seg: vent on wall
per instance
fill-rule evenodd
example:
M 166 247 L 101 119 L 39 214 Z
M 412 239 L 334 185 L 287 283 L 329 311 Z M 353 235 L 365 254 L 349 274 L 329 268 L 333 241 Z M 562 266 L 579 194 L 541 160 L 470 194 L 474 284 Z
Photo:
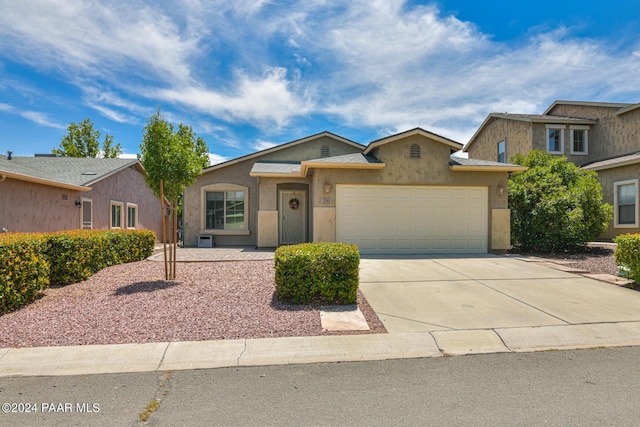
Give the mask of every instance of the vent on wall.
M 321 156 L 322 158 L 329 157 L 330 155 L 330 151 L 329 146 L 325 145 L 321 147 Z
M 421 153 L 420 146 L 417 144 L 412 144 L 410 148 L 410 158 L 415 159 L 420 159 L 421 157 Z

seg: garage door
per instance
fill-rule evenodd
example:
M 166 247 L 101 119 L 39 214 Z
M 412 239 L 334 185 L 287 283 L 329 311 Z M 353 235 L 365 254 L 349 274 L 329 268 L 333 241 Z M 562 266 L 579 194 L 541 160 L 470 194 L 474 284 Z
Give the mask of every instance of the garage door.
M 488 191 L 486 187 L 397 186 L 336 185 L 336 235 L 337 241 L 357 244 L 362 253 L 486 253 L 488 249 Z

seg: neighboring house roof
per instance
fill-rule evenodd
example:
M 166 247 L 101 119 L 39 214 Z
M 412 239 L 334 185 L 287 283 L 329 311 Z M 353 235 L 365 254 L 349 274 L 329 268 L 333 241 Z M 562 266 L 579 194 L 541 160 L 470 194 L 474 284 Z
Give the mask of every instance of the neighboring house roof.
M 12 156 L 10 160 L 7 156 L 0 155 L 0 176 L 47 185 L 79 191 L 89 191 L 91 185 L 108 177 L 127 167 L 136 166 L 142 173 L 143 169 L 138 159 L 102 158 L 83 158 L 61 157 L 20 157 Z
M 627 106 L 627 107 L 621 109 L 614 114 L 618 115 L 621 115 L 627 113 L 636 109 L 640 108 L 640 103 L 635 103 L 637 104 L 632 104 Z
M 258 161 L 254 164 L 250 172 L 250 176 L 255 177 L 259 176 L 266 177 L 305 177 L 310 168 L 331 168 L 335 169 L 339 168 L 362 169 L 379 169 L 384 168 L 385 164 L 372 156 L 365 155 L 361 153 L 355 153 L 338 156 L 315 159 L 299 162 L 280 162 Z
M 629 165 L 640 163 L 640 153 L 633 153 L 599 161 L 587 164 L 582 166 L 582 169 L 596 171 L 619 167 Z
M 521 114 L 501 113 L 495 112 L 489 114 L 462 150 L 463 152 L 467 152 L 483 129 L 495 119 L 500 119 L 511 120 L 534 123 L 543 123 L 556 124 L 560 123 L 565 124 L 581 124 L 592 125 L 597 123 L 597 120 L 588 118 L 557 116 L 542 114 L 543 115 L 533 114 Z
M 365 155 L 369 153 L 376 148 L 382 145 L 410 136 L 417 135 L 421 135 L 447 145 L 456 150 L 460 150 L 463 146 L 463 144 L 431 132 L 425 130 L 421 128 L 415 128 L 410 130 L 386 137 L 374 141 L 369 144 L 364 151 Z
M 586 106 L 602 107 L 609 108 L 625 108 L 634 104 L 624 103 L 598 102 L 586 101 L 555 100 L 551 106 L 547 108 L 543 114 L 548 114 L 554 108 L 558 105 L 563 105 Z
M 299 139 L 256 152 L 220 163 L 203 169 L 203 173 L 229 166 L 241 162 L 265 155 L 270 153 L 279 151 L 283 149 L 288 148 L 311 141 L 318 138 L 327 136 L 349 145 L 351 145 L 359 149 L 365 149 L 364 145 L 358 143 L 345 138 L 327 131 L 323 131 L 323 132 Z
M 449 163 L 451 170 L 468 171 L 475 171 L 496 172 L 496 171 L 503 172 L 505 171 L 510 172 L 526 171 L 529 167 L 513 164 L 482 160 L 475 159 L 459 158 L 451 158 Z

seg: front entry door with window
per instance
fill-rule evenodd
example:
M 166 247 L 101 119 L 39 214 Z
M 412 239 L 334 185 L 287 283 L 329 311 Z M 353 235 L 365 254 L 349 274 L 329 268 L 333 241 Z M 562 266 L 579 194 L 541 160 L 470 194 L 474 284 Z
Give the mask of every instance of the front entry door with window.
M 294 190 L 281 190 L 279 193 L 279 241 L 281 245 L 295 244 L 307 242 L 307 220 L 306 191 Z

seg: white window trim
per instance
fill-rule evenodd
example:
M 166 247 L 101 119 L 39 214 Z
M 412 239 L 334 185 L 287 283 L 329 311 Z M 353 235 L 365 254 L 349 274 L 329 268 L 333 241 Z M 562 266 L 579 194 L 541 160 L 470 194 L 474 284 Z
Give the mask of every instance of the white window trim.
M 218 235 L 250 235 L 249 224 L 249 187 L 234 184 L 224 183 L 206 185 L 201 187 L 200 208 L 200 225 L 199 234 Z M 218 229 L 206 229 L 206 192 L 209 191 L 215 192 L 236 191 L 243 191 L 245 194 L 244 211 L 245 223 L 243 229 L 224 230 Z
M 84 219 L 83 215 L 84 209 L 84 203 L 89 203 L 90 205 L 90 217 L 91 215 L 90 221 L 91 219 L 90 224 L 88 229 L 93 229 L 93 206 L 92 199 L 90 198 L 81 197 L 81 205 L 80 210 L 81 208 L 80 219 L 80 229 L 85 229 L 84 226 Z
M 579 125 L 571 125 L 570 128 L 570 153 L 574 155 L 588 155 L 588 144 L 589 126 Z M 573 130 L 584 130 L 584 145 L 585 151 L 574 151 L 574 134 Z
M 138 205 L 133 203 L 127 203 L 126 206 L 126 228 L 129 229 L 137 229 L 139 224 L 138 220 L 139 210 Z M 135 216 L 134 220 L 135 222 L 135 226 L 133 227 L 129 227 L 129 208 L 135 208 Z
M 614 228 L 638 228 L 639 220 L 639 192 L 638 179 L 614 182 Z M 635 198 L 635 219 L 633 224 L 619 224 L 618 222 L 619 218 L 618 213 L 618 187 L 623 185 L 627 185 L 630 184 L 634 184 L 636 193 Z
M 549 154 L 564 154 L 564 137 L 566 125 L 555 125 L 547 124 L 545 127 L 546 130 L 545 135 L 546 145 L 546 149 Z M 550 148 L 549 134 L 549 130 L 560 130 L 560 151 L 551 151 Z
M 111 200 L 113 201 L 110 201 L 109 214 L 109 224 L 111 229 L 123 229 L 124 209 L 124 203 L 123 202 L 115 201 Z M 113 206 L 119 206 L 120 208 L 120 227 L 113 227 Z

